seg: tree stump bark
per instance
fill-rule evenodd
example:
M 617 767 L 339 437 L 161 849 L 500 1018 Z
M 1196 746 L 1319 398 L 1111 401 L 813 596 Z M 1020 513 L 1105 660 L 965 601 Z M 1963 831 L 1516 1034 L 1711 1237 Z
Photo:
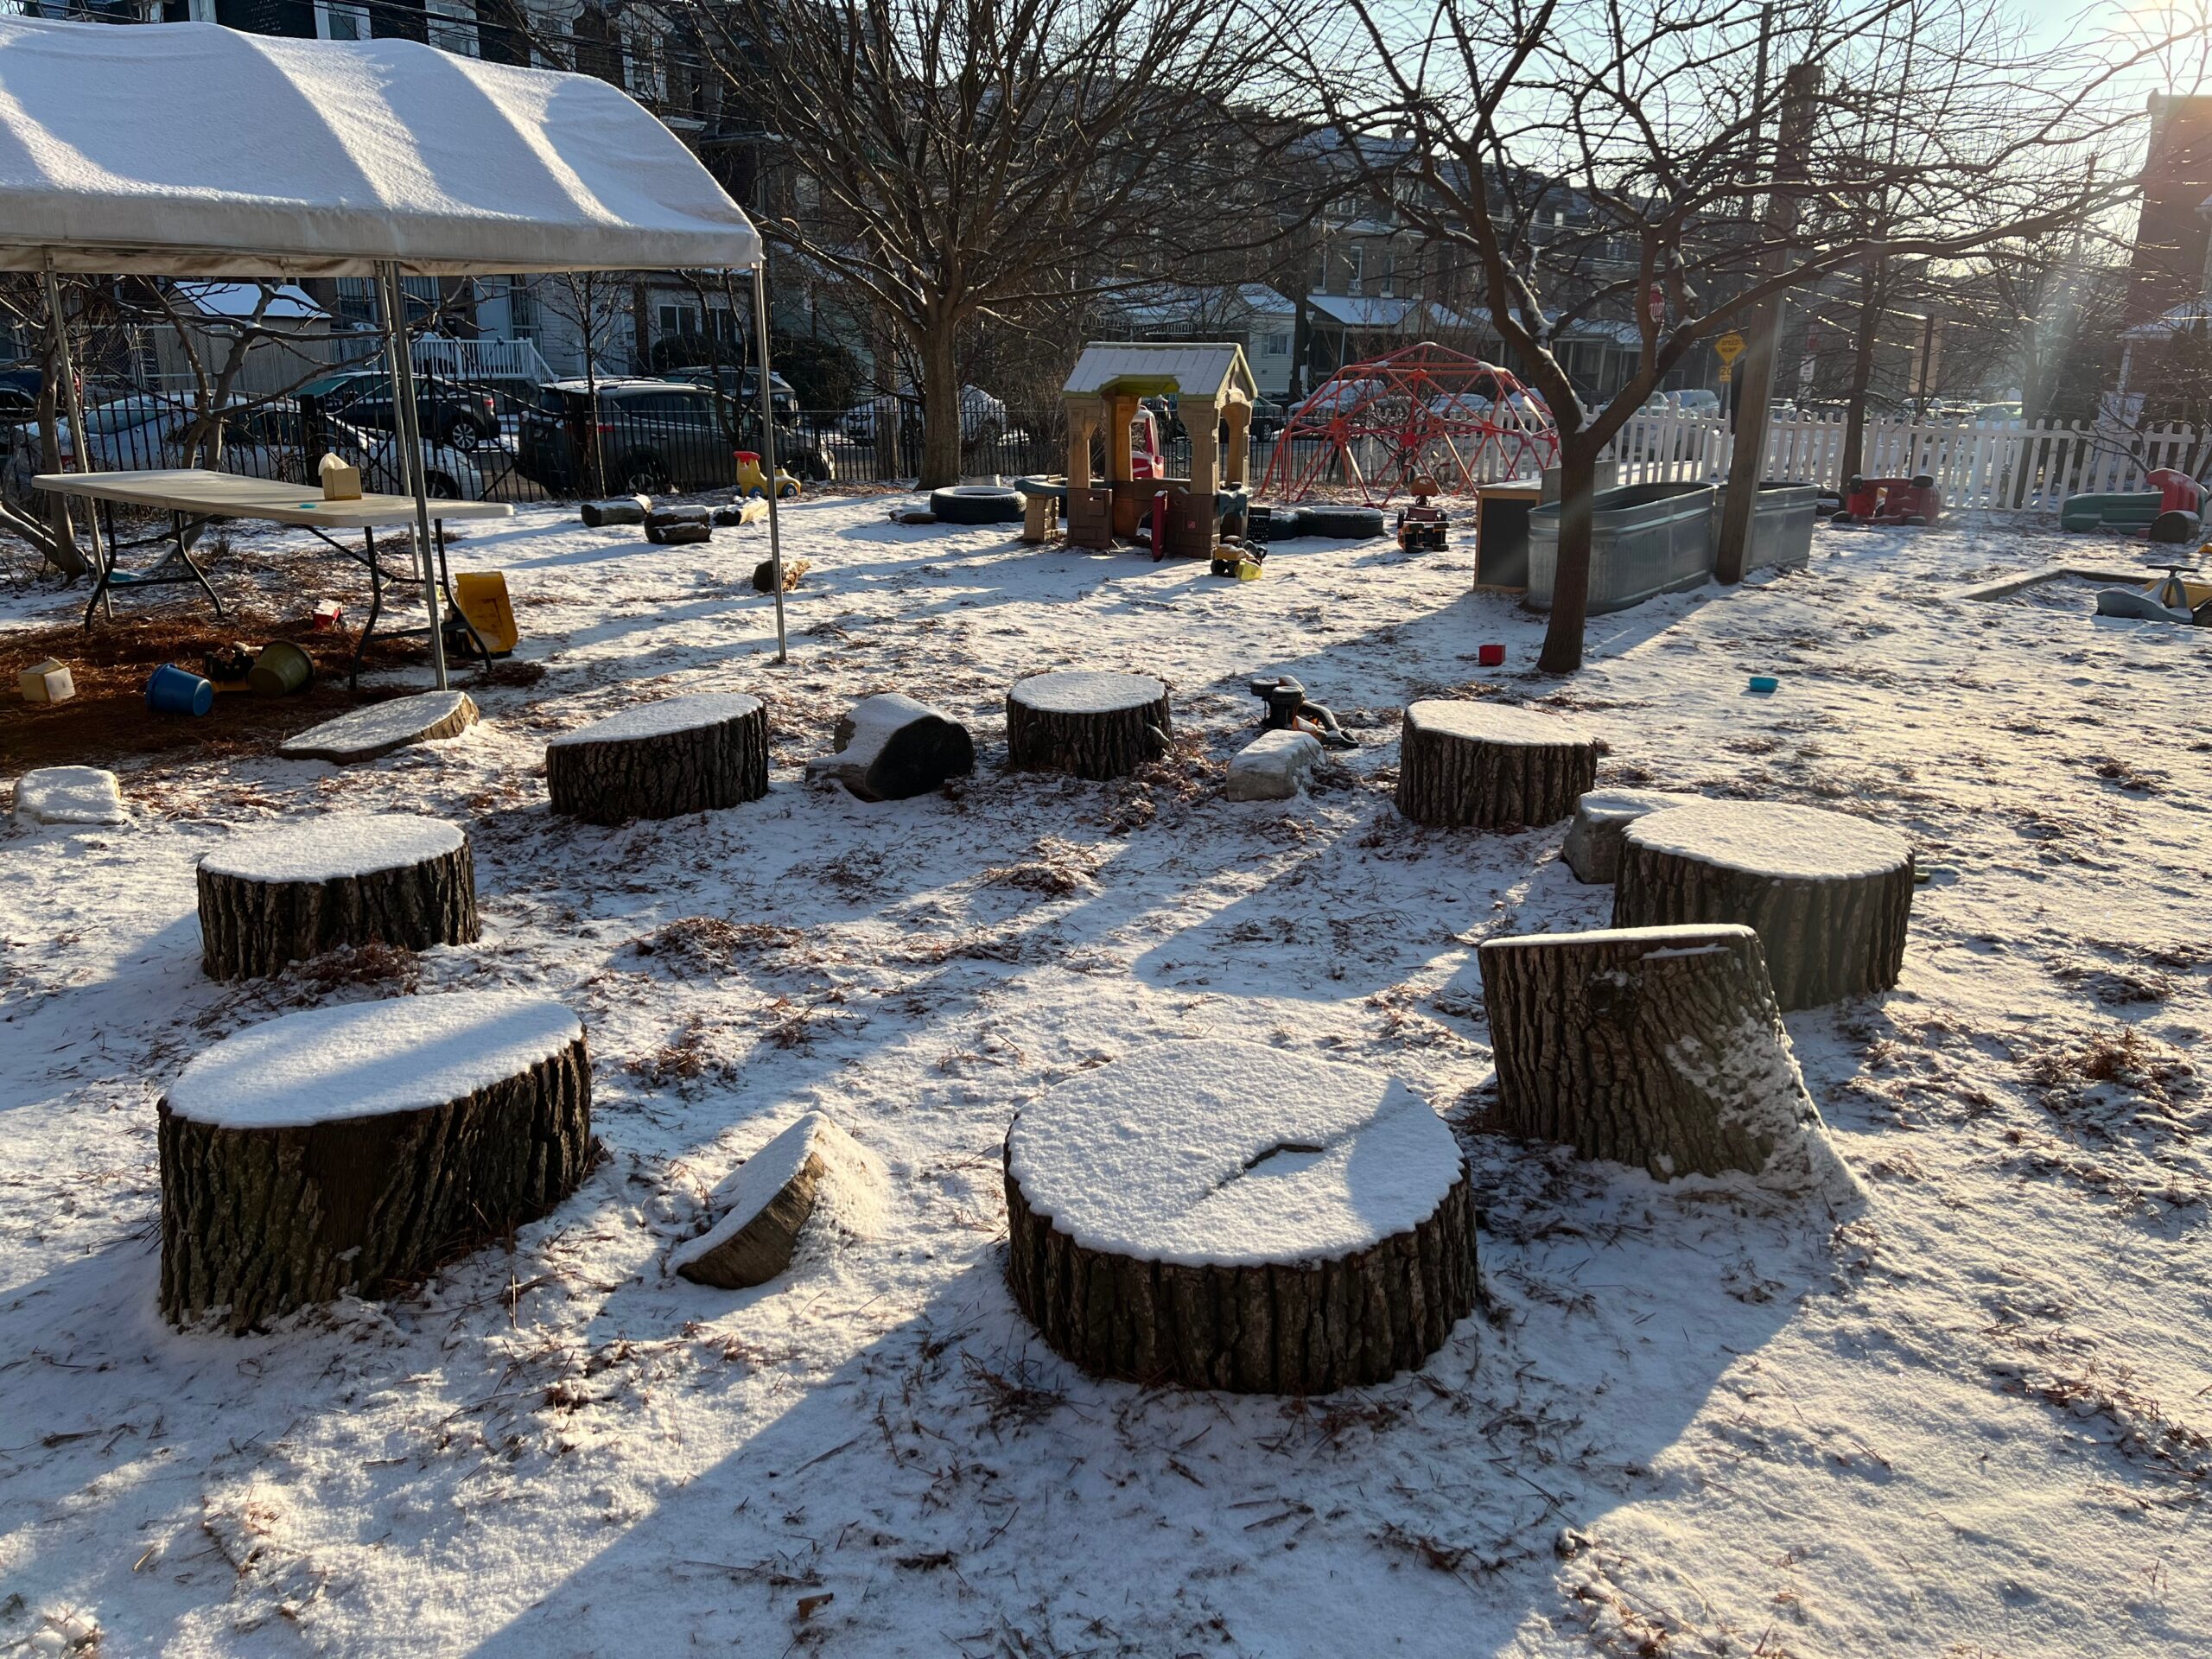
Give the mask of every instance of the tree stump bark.
M 214 979 L 277 973 L 287 965 L 339 947 L 378 943 L 409 950 L 472 942 L 479 937 L 471 845 L 462 830 L 437 820 L 405 814 L 328 814 L 243 836 L 202 859 L 197 871 L 198 911 L 203 938 L 203 969 Z
M 1900 974 L 1914 887 L 1913 856 L 1901 836 L 1858 818 L 1818 809 L 1777 804 L 1717 802 L 1649 814 L 1624 833 L 1612 922 L 1617 928 L 1736 922 L 1758 930 L 1776 998 L 1784 1011 L 1805 1008 L 1895 986 Z
M 1255 1045 L 1211 1040 L 1159 1045 L 1056 1087 L 1014 1122 L 1003 1150 L 1009 1225 L 1008 1283 L 1017 1303 L 1057 1352 L 1096 1376 L 1244 1392 L 1315 1394 L 1380 1382 L 1426 1362 L 1472 1306 L 1478 1293 L 1475 1221 L 1468 1171 L 1450 1132 L 1426 1103 L 1394 1080 Z
M 157 1110 L 162 1234 L 160 1301 L 163 1315 L 181 1326 L 219 1313 L 232 1332 L 352 1291 L 372 1297 L 427 1273 L 455 1254 L 545 1214 L 575 1188 L 591 1165 L 589 1064 L 581 1023 L 562 1006 L 516 993 L 461 993 L 398 998 L 297 1012 L 248 1029 L 214 1046 L 187 1065 Z
M 1596 743 L 1560 716 L 1533 709 L 1488 702 L 1429 700 L 1414 702 L 1405 710 L 1395 803 L 1406 817 L 1424 825 L 1511 829 L 1549 823 L 1573 814 L 1577 798 L 1595 783 Z
M 545 758 L 552 809 L 593 823 L 613 825 L 639 818 L 660 818 L 734 806 L 764 796 L 767 789 L 767 720 L 759 699 L 738 694 L 699 694 L 644 703 L 551 740 Z
M 1757 933 L 1743 925 L 1643 928 L 1491 939 L 1478 953 L 1504 1126 L 1514 1134 L 1567 1143 L 1582 1155 L 1641 1166 L 1660 1179 L 1743 1171 L 1773 1190 L 1846 1198 L 1858 1188 L 1828 1143 L 1770 988 Z
M 1561 856 L 1580 881 L 1595 885 L 1611 884 L 1618 877 L 1622 838 L 1630 824 L 1651 812 L 1703 803 L 1705 798 L 1691 794 L 1650 790 L 1611 789 L 1588 791 L 1577 799 L 1573 822 L 1563 842 Z
M 1150 677 L 1110 672 L 1050 672 L 1019 680 L 1006 696 L 1009 762 L 1015 767 L 1063 771 L 1094 781 L 1128 776 L 1145 762 L 1166 755 L 1172 743 L 1173 729 L 1166 685 Z
M 974 767 L 974 743 L 967 728 L 941 710 L 893 692 L 864 699 L 838 721 L 834 736 L 836 753 L 809 762 L 809 775 L 833 777 L 860 799 L 874 802 L 905 799 L 940 788 L 951 778 L 969 774 Z
M 887 1176 L 880 1162 L 823 1114 L 813 1111 L 773 1138 L 721 1182 L 709 1201 L 717 1218 L 707 1232 L 677 1247 L 668 1261 L 671 1270 L 697 1283 L 734 1290 L 766 1283 L 790 1268 L 804 1236 L 825 1209 L 843 1232 L 866 1236 L 879 1230 L 881 1192 Z

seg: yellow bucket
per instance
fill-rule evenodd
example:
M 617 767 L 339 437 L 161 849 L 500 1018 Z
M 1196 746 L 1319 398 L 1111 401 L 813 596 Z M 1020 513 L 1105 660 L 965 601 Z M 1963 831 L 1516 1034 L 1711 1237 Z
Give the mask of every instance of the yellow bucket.
M 493 655 L 505 655 L 512 652 L 519 638 L 503 572 L 456 573 L 454 577 L 454 599 L 462 615 Z

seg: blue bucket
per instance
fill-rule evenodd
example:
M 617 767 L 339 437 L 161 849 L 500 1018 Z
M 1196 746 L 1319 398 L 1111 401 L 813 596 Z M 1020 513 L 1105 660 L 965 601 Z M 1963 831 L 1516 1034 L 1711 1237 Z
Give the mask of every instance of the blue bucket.
M 204 716 L 211 711 L 215 694 L 211 681 L 171 664 L 163 664 L 154 671 L 146 686 L 149 709 L 160 712 Z
M 1763 675 L 1751 675 L 1749 680 L 1749 691 L 1757 694 L 1770 694 L 1778 690 L 1778 678 L 1773 676 Z

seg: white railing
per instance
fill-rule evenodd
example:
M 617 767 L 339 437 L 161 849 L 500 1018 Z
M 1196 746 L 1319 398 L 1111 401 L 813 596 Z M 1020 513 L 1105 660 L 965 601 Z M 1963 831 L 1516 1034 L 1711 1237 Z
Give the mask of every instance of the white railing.
M 2196 474 L 2206 457 L 2212 433 L 2183 425 L 2134 429 L 2052 423 L 1966 425 L 1871 420 L 1866 426 L 1860 471 L 1866 477 L 1934 476 L 1949 505 L 2056 513 L 2065 498 L 2079 493 L 2142 490 L 2145 474 L 2167 466 Z M 1621 483 L 1669 480 L 1719 481 L 1727 474 L 1734 440 L 1724 418 L 1669 413 L 1631 417 L 1604 454 L 1619 464 Z M 1770 428 L 1764 477 L 1809 480 L 1830 488 L 1840 488 L 1843 420 L 1792 417 L 1776 420 Z
M 450 339 L 440 336 L 423 336 L 412 342 L 416 371 L 462 381 L 513 380 L 537 386 L 556 378 L 531 340 Z

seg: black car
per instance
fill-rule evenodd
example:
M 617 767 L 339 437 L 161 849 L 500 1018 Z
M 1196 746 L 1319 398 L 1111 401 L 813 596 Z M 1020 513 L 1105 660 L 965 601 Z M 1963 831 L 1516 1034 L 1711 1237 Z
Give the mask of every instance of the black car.
M 487 391 L 425 376 L 416 380 L 416 395 L 423 435 L 433 442 L 467 451 L 498 439 L 499 428 L 495 400 Z M 393 395 L 390 376 L 370 371 L 356 371 L 322 377 L 301 388 L 296 396 L 325 414 L 356 427 L 386 432 L 395 430 Z
M 751 409 L 757 407 L 759 382 L 755 370 L 726 365 L 694 365 L 670 370 L 664 378 L 720 391 Z M 771 399 L 779 427 L 797 427 L 802 416 L 797 392 L 785 377 L 772 371 L 770 378 Z
M 540 388 L 538 404 L 522 415 L 516 443 L 516 469 L 551 493 L 568 494 L 600 489 L 616 493 L 666 494 L 726 486 L 735 483 L 737 449 L 760 450 L 758 410 L 714 390 L 671 380 L 600 380 L 594 410 L 591 386 L 581 379 L 556 382 Z M 778 423 L 777 460 L 785 469 L 805 480 L 822 482 L 835 475 L 830 460 L 820 448 Z

